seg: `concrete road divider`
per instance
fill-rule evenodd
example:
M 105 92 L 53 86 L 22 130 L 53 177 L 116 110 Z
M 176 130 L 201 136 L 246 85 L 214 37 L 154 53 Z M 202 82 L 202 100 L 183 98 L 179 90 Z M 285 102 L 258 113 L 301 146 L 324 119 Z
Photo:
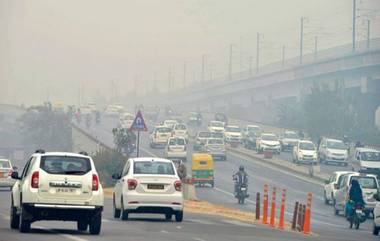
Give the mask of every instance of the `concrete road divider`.
M 185 200 L 194 200 L 194 201 L 198 200 L 196 194 L 196 190 L 194 184 L 193 186 L 192 178 L 187 178 L 183 180 L 183 195 Z

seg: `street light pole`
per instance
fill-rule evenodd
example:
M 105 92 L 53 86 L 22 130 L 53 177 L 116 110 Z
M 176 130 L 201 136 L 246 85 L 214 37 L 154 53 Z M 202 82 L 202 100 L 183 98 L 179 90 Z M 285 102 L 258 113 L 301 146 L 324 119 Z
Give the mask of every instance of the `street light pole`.
M 367 23 L 367 46 L 366 46 L 368 50 L 370 47 L 370 21 L 368 18 Z
M 205 57 L 206 57 L 204 53 L 202 56 L 202 71 L 201 82 L 204 83 L 205 77 Z
M 315 36 L 314 43 L 314 62 L 317 58 L 318 44 L 318 36 Z
M 356 0 L 353 0 L 353 11 L 352 28 L 352 52 L 355 52 L 356 50 Z
M 259 63 L 260 59 L 259 61 L 260 53 L 259 55 L 260 45 L 260 33 L 257 32 L 256 45 L 256 73 L 260 72 L 259 71 Z
M 300 32 L 300 64 L 302 64 L 303 60 L 303 39 L 304 23 L 304 17 L 301 17 Z
M 231 81 L 232 81 L 232 58 L 233 44 L 230 44 L 229 59 L 229 65 L 228 80 Z

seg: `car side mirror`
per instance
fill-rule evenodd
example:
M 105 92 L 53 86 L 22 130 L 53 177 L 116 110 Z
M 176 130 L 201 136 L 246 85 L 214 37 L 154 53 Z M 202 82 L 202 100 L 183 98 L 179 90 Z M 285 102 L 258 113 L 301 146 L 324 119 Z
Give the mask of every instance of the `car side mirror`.
M 19 175 L 17 171 L 13 171 L 15 172 L 12 172 L 11 177 L 12 179 L 16 179 L 19 180 L 20 179 Z
M 112 175 L 112 179 L 117 180 L 119 180 L 121 177 L 121 175 L 117 173 L 115 173 Z

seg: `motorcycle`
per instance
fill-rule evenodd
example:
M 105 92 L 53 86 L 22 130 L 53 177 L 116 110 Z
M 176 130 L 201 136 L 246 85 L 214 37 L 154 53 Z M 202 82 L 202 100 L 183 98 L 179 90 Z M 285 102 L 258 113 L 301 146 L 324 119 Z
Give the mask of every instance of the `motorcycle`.
M 240 204 L 244 204 L 245 203 L 245 199 L 249 196 L 247 193 L 248 186 L 247 185 L 247 184 L 242 183 L 244 184 L 238 184 L 237 188 L 237 192 L 235 197 L 238 199 L 238 203 Z
M 351 212 L 352 213 L 348 215 L 348 220 L 350 224 L 350 229 L 354 228 L 353 227 L 353 226 L 357 229 L 359 229 L 360 223 L 362 223 L 366 220 L 366 216 L 364 212 L 364 206 L 361 204 L 357 204 L 352 208 Z

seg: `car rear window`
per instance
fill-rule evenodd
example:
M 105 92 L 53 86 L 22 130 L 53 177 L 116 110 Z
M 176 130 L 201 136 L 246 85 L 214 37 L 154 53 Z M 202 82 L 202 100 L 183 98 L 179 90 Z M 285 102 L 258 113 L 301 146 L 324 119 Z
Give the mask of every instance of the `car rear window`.
M 352 176 L 351 181 L 352 183 L 352 180 L 357 180 L 362 188 L 367 189 L 377 189 L 377 186 L 376 179 L 372 177 Z
M 171 140 L 170 138 L 169 145 L 173 146 L 171 145 L 178 145 L 182 146 L 186 144 L 184 139 L 182 138 L 172 138 Z
M 198 136 L 202 138 L 206 138 L 210 137 L 210 133 L 208 132 L 199 132 Z
M 177 130 L 186 130 L 186 126 L 184 125 L 176 125 L 175 128 Z
M 145 174 L 164 175 L 174 175 L 174 171 L 172 163 L 166 162 L 146 161 L 141 161 L 137 162 L 134 162 L 134 174 Z
M 0 160 L 0 169 L 5 169 L 10 168 L 10 162 L 7 160 Z
M 89 158 L 80 157 L 66 156 L 43 156 L 42 158 L 41 156 L 41 161 L 40 168 L 50 174 L 77 175 L 82 175 L 90 171 L 91 170 L 91 166 Z
M 171 129 L 167 127 L 161 127 L 163 128 L 158 128 L 155 130 L 159 133 L 170 133 L 171 131 Z

